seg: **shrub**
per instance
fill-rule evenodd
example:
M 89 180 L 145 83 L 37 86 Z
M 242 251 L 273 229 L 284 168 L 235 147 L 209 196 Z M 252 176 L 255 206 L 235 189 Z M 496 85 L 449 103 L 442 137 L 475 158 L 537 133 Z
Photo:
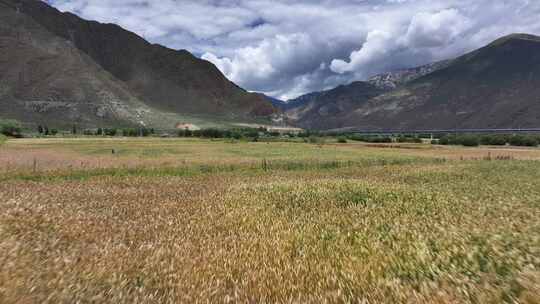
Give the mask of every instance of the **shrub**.
M 127 137 L 133 137 L 138 136 L 137 131 L 136 129 L 132 128 L 125 128 L 127 129 L 122 129 L 122 136 Z
M 399 143 L 422 143 L 422 139 L 418 137 L 414 136 L 415 137 L 405 136 L 399 136 L 396 141 Z
M 117 132 L 117 130 L 115 129 L 103 129 L 103 133 L 107 136 L 114 136 L 112 137 L 116 136 Z
M 442 145 L 460 145 L 472 147 L 479 146 L 480 144 L 480 139 L 478 136 L 474 135 L 445 135 L 439 139 L 439 144 Z
M 311 143 L 315 143 L 314 144 L 318 142 L 318 138 L 315 136 L 310 136 L 307 138 L 307 142 Z
M 242 134 L 241 133 L 237 131 L 233 131 L 231 134 L 231 138 L 238 140 L 242 138 Z
M 144 137 L 154 134 L 154 129 L 140 128 L 125 128 L 127 129 L 122 129 L 122 136 L 127 137 L 135 137 L 144 136 Z
M 321 136 L 320 132 L 307 130 L 297 134 L 299 135 L 296 135 L 301 138 L 308 138 L 312 136 Z
M 392 138 L 387 136 L 378 136 L 368 140 L 368 142 L 375 143 L 389 143 L 393 142 Z
M 473 135 L 463 135 L 465 136 L 458 137 L 458 138 L 457 142 L 462 145 L 464 146 L 471 147 L 475 147 L 480 145 L 480 141 L 478 137 Z
M 510 138 L 509 143 L 514 146 L 527 146 L 531 147 L 540 145 L 538 139 L 533 136 L 529 135 L 528 136 L 520 135 L 515 135 Z
M 349 139 L 357 141 L 359 141 L 371 143 L 390 143 L 393 141 L 391 137 L 387 136 L 378 136 L 368 135 L 350 134 Z
M 450 137 L 445 135 L 446 136 L 441 137 L 438 142 L 438 144 L 443 145 L 449 145 L 451 144 L 451 140 Z
M 223 138 L 223 133 L 221 130 L 215 129 L 204 129 L 200 131 L 200 137 L 207 138 Z
M 21 137 L 21 131 L 22 129 L 20 125 L 17 121 L 11 120 L 3 120 L 5 121 L 0 121 L 0 134 L 2 134 L 6 136 L 17 137 Z
M 337 138 L 337 142 L 340 143 L 347 143 L 347 138 L 343 136 L 341 136 Z
M 189 129 L 187 128 L 185 129 L 179 130 L 178 132 L 178 136 L 181 137 L 191 137 L 193 136 L 193 132 Z
M 483 135 L 480 140 L 481 144 L 486 145 L 505 145 L 508 143 L 508 139 L 506 135 Z

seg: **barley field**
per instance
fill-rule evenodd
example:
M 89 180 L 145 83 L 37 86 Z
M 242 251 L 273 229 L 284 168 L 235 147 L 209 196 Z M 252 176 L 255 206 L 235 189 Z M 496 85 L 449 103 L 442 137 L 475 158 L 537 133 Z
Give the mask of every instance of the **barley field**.
M 258 143 L 180 139 L 22 139 L 6 141 L 0 148 L 0 303 L 534 303 L 540 303 L 540 149 L 438 147 L 418 144 L 374 145 L 356 143 L 319 145 L 287 142 Z

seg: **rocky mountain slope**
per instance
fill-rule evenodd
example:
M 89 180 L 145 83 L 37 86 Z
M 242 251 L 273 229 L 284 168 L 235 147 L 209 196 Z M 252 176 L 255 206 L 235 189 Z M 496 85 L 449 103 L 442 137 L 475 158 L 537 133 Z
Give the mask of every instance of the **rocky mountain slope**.
M 0 0 L 0 117 L 13 118 L 30 123 L 79 123 L 87 126 L 106 124 L 151 124 L 159 121 L 163 113 L 215 116 L 243 121 L 262 116 L 271 116 L 276 110 L 263 96 L 247 92 L 226 79 L 215 66 L 208 62 L 197 58 L 186 51 L 177 51 L 149 43 L 140 37 L 115 25 L 83 20 L 75 15 L 61 12 L 38 0 Z
M 444 68 L 448 66 L 452 63 L 452 60 L 447 60 L 443 61 L 437 62 L 414 68 L 399 70 L 381 74 L 372 77 L 368 79 L 369 83 L 378 87 L 382 89 L 394 89 L 402 85 L 417 79 L 433 72 Z
M 381 94 L 385 91 L 367 82 L 355 82 L 345 86 L 340 86 L 328 91 L 316 92 L 305 95 L 293 100 L 288 101 L 282 108 L 286 111 L 288 119 L 293 121 L 301 127 L 309 129 L 321 129 L 332 128 L 336 125 L 339 125 L 346 116 L 348 112 L 357 108 L 363 103 L 376 96 Z
M 379 89 L 394 87 L 374 96 L 354 93 L 347 97 L 353 108 L 344 108 L 344 111 L 338 111 L 327 117 L 315 114 L 309 110 L 314 105 L 307 105 L 291 110 L 287 110 L 287 116 L 299 126 L 308 126 L 320 129 L 361 129 L 365 130 L 388 129 L 424 129 L 515 128 L 536 127 L 540 126 L 540 37 L 521 34 L 517 34 L 501 38 L 485 47 L 433 68 L 419 67 L 420 77 L 397 77 L 398 81 L 391 80 L 392 85 L 378 84 Z M 320 104 L 325 104 L 330 101 L 326 100 Z

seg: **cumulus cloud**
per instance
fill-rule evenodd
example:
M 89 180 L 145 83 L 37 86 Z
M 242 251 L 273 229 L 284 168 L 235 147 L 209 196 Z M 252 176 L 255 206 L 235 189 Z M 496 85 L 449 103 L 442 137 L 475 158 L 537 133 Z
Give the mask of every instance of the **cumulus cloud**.
M 292 98 L 311 91 L 326 89 L 356 80 L 363 80 L 375 74 L 395 69 L 415 66 L 460 55 L 482 46 L 503 35 L 518 32 L 540 34 L 540 2 L 529 0 L 495 1 L 487 0 L 304 0 L 159 0 L 47 0 L 62 11 L 70 11 L 88 19 L 116 23 L 154 42 L 176 49 L 186 49 L 216 65 L 228 78 L 249 90 L 264 92 L 279 98 Z

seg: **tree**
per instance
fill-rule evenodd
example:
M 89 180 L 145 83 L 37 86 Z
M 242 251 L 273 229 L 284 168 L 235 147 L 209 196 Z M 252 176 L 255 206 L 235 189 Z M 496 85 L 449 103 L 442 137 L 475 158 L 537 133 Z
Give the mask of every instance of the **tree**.
M 42 126 L 40 124 L 37 129 L 39 134 L 43 134 L 44 130 Z
M 466 135 L 462 137 L 461 136 L 460 141 L 461 145 L 469 147 L 472 147 L 479 146 L 480 142 L 479 138 L 477 136 L 471 135 Z
M 20 137 L 21 135 L 21 127 L 17 121 L 11 120 L 6 120 L 4 121 L 0 121 L 0 134 L 2 134 L 6 136 L 16 137 Z

